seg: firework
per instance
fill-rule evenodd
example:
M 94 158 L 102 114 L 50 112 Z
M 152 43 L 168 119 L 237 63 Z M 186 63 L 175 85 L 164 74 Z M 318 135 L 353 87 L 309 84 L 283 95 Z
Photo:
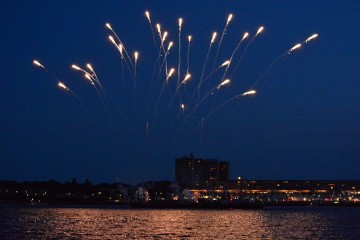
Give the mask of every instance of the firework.
M 66 91 L 69 91 L 70 90 L 64 83 L 60 82 L 58 82 L 58 87 Z
M 290 49 L 288 50 L 288 54 L 289 54 L 295 50 L 301 47 L 302 45 L 299 43 L 295 45 Z
M 221 38 L 220 38 L 216 54 L 214 62 L 214 66 L 215 66 L 217 62 L 217 58 L 222 44 L 223 39 L 225 35 L 230 22 L 232 20 L 233 16 L 232 14 L 229 14 L 227 20 L 227 21 L 222 32 Z
M 241 94 L 241 96 L 252 95 L 256 94 L 256 91 L 255 90 L 252 90 L 245 92 Z
M 35 65 L 40 67 L 46 69 L 38 60 L 33 60 L 33 62 Z
M 180 83 L 180 79 L 181 63 L 181 31 L 183 20 L 182 18 L 179 18 L 178 23 L 179 28 L 178 31 L 179 32 L 178 35 L 178 65 L 177 72 L 178 76 L 177 87 Z
M 318 34 L 313 34 L 313 35 L 306 39 L 305 42 L 306 43 L 307 43 L 312 40 L 318 37 Z

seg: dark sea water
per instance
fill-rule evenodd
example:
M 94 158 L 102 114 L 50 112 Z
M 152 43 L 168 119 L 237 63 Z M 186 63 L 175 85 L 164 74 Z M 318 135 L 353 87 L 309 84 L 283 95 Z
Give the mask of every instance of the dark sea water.
M 262 210 L 141 210 L 95 207 L 44 207 L 5 205 L 0 205 L 0 239 L 125 239 L 253 239 L 360 239 L 360 208 L 322 207 L 269 207 Z

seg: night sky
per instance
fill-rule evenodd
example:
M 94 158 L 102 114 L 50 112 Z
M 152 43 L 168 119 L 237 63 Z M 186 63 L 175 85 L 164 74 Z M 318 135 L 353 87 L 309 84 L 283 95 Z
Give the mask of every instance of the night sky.
M 0 108 L 0 180 L 71 180 L 74 176 L 78 181 L 109 182 L 118 181 L 132 183 L 150 180 L 174 180 L 174 159 L 191 153 L 200 158 L 214 158 L 231 162 L 231 177 L 242 176 L 246 179 L 360 179 L 360 28 L 359 1 L 132 1 L 0 1 L 0 50 L 1 55 Z M 165 70 L 159 71 L 164 55 L 157 61 L 160 43 L 155 23 L 161 24 L 161 30 L 170 33 L 164 42 L 165 51 L 170 41 L 175 42 L 167 57 L 167 66 L 176 70 L 165 85 Z M 108 21 L 133 59 L 134 50 L 140 52 L 135 71 L 129 61 L 123 61 L 117 49 L 107 38 L 113 33 L 104 26 Z M 86 63 L 91 63 L 104 90 L 94 88 L 84 77 L 82 73 L 71 68 L 74 63 L 85 69 Z M 222 78 L 226 67 L 217 68 L 229 58 L 246 31 L 251 35 L 242 43 L 236 52 L 224 79 Z M 289 54 L 288 50 L 315 33 L 320 35 Z M 179 17 L 183 18 L 180 54 L 180 78 L 178 78 L 179 54 Z M 191 77 L 187 83 L 180 86 L 176 94 L 177 82 L 181 82 L 186 74 L 188 61 Z M 220 39 L 230 12 L 233 16 L 219 48 Z M 256 95 L 241 96 L 223 104 L 227 100 L 249 90 L 257 90 Z M 59 80 L 71 89 L 72 93 L 56 87 Z M 155 39 L 145 14 L 147 9 L 150 13 Z M 207 81 L 196 92 L 202 72 Z M 35 58 L 48 69 L 48 71 L 31 63 Z M 214 30 L 219 34 L 210 48 L 210 41 Z M 232 81 L 218 89 L 220 82 L 228 77 Z M 266 27 L 262 33 L 253 38 L 260 25 Z M 188 34 L 192 36 L 187 62 Z M 185 104 L 183 112 L 179 104 Z

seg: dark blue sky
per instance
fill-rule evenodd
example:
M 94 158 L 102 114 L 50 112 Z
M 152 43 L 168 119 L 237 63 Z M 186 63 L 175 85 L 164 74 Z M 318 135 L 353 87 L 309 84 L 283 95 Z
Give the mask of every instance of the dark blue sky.
M 0 109 L 0 179 L 19 180 L 69 180 L 75 177 L 80 181 L 87 179 L 96 182 L 117 180 L 132 183 L 148 180 L 174 179 L 174 159 L 192 153 L 197 157 L 230 161 L 232 178 L 240 175 L 248 179 L 360 179 L 360 28 L 359 1 L 208 1 L 87 1 L 1 1 L 0 50 L 1 54 Z M 175 43 L 167 58 L 168 67 L 178 69 L 178 17 L 183 17 L 181 36 L 181 80 L 186 75 L 188 35 L 192 35 L 189 59 L 189 72 L 193 75 L 186 86 L 182 86 L 171 102 L 178 79 L 176 71 L 159 98 L 165 76 L 164 69 L 160 74 L 157 62 L 159 42 L 155 24 L 160 23 L 163 31 L 170 32 L 164 47 L 171 41 Z M 215 30 L 219 36 L 211 47 L 203 76 L 207 76 L 230 56 L 246 31 L 251 34 L 235 54 L 226 76 L 231 79 L 231 84 L 214 91 L 193 111 L 194 105 L 221 81 L 225 69 L 221 68 L 208 78 L 197 97 L 197 88 L 209 47 L 211 36 Z M 131 55 L 138 50 L 140 55 L 136 68 L 137 76 L 135 81 L 119 54 L 107 37 L 112 33 L 104 25 L 109 21 Z M 80 73 L 70 68 L 73 63 L 83 67 L 90 62 L 105 90 L 106 101 L 102 102 L 95 90 Z M 297 43 L 303 41 L 315 32 L 320 36 L 290 54 L 283 54 Z M 248 91 L 252 86 L 257 95 L 238 98 L 218 108 L 225 101 L 238 94 Z M 228 27 L 216 59 L 220 37 L 230 12 L 234 16 Z M 62 80 L 81 100 L 55 86 Z M 151 15 L 157 48 L 155 47 L 150 26 L 144 14 L 147 9 Z M 261 24 L 266 30 L 247 45 Z M 37 58 L 51 73 L 31 64 Z M 186 104 L 183 113 L 179 107 L 180 103 Z M 150 127 L 146 135 L 146 122 Z

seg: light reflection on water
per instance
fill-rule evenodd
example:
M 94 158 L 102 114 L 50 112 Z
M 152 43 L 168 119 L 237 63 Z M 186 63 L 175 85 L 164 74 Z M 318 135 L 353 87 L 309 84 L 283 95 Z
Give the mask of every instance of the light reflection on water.
M 0 239 L 220 239 L 329 239 L 360 239 L 360 208 L 308 208 L 274 207 L 261 210 L 139 210 L 108 208 L 49 208 L 9 206 L 2 205 L 0 209 Z

